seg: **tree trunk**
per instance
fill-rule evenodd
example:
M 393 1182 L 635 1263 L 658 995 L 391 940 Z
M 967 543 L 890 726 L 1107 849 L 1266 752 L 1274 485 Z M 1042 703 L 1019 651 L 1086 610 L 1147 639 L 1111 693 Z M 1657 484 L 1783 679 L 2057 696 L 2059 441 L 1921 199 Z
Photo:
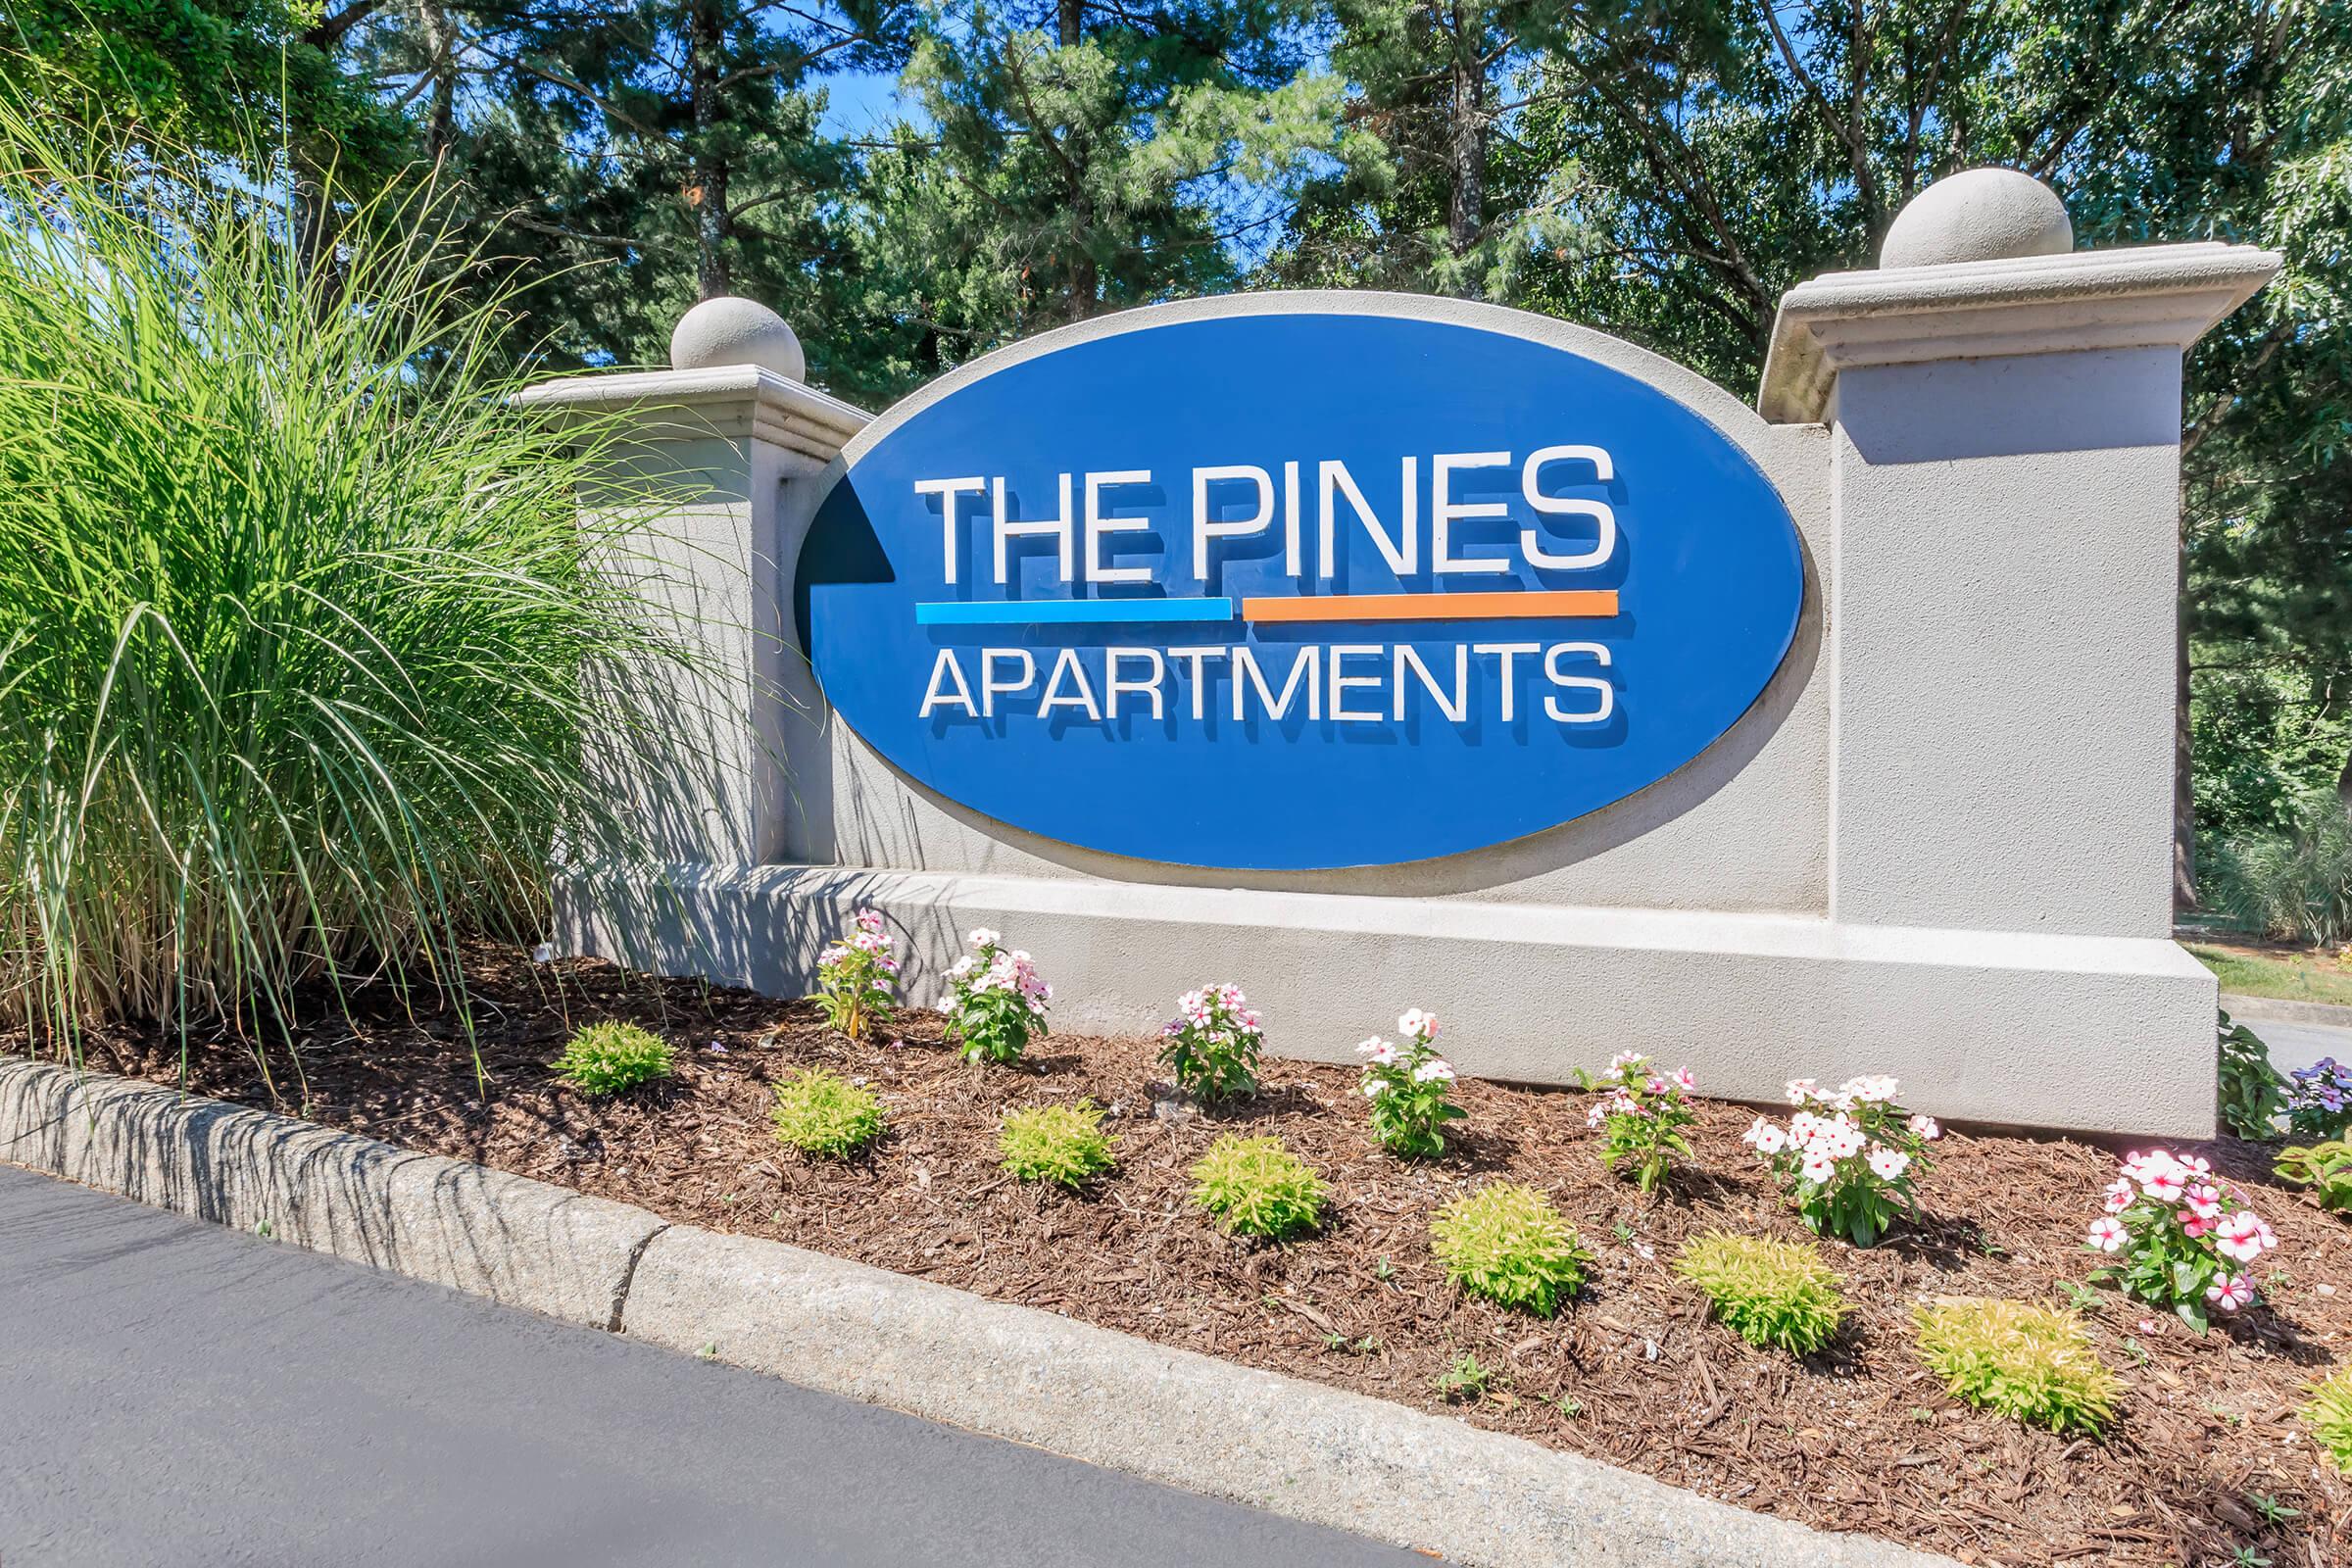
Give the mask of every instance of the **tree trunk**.
M 1480 31 L 1474 21 L 1475 4 L 1451 0 L 1451 86 L 1448 154 L 1449 188 L 1447 221 L 1449 242 L 1455 258 L 1466 256 L 1477 243 L 1483 229 L 1488 127 L 1485 68 L 1479 57 Z
M 727 159 L 717 143 L 723 117 L 718 84 L 723 67 L 721 21 L 716 0 L 698 0 L 689 17 L 689 89 L 694 134 L 691 200 L 696 218 L 698 299 L 707 300 L 731 293 L 731 272 L 728 243 L 731 233 Z
M 438 0 L 424 0 L 417 10 L 428 58 L 426 67 L 431 82 L 425 126 L 424 149 L 426 164 L 438 168 L 450 150 L 455 132 L 454 106 L 456 83 L 454 33 L 446 9 Z
M 2192 756 L 2190 719 L 2191 676 L 2186 607 L 2186 555 L 2184 547 L 2177 553 L 2176 662 L 2176 705 L 2174 732 L 2173 858 L 2173 898 L 2177 913 L 2197 908 Z
M 1084 178 L 1087 155 L 1080 127 L 1072 126 L 1065 132 L 1061 146 L 1070 165 L 1065 183 L 1071 221 L 1071 251 L 1068 261 L 1067 318 L 1074 322 L 1095 315 L 1100 293 L 1099 270 L 1091 248 L 1096 226 L 1092 199 Z M 1057 42 L 1064 49 L 1076 47 L 1083 40 L 1083 0 L 1058 0 Z

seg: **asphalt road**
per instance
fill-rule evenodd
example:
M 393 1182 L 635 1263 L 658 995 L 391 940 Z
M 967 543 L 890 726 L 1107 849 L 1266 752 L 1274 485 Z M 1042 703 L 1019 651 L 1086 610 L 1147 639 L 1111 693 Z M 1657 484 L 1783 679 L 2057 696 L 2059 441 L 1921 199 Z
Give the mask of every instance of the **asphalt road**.
M 0 1165 L 0 1565 L 1020 1565 L 1281 1564 L 1283 1568 L 1427 1563 L 1407 1552 L 469 1298 L 462 1295 L 184 1219 L 18 1169 Z

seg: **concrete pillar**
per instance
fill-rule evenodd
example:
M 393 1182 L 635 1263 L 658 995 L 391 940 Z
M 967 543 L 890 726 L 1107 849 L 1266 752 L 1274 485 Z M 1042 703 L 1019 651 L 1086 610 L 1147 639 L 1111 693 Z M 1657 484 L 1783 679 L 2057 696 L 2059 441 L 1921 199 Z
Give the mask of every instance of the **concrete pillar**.
M 1782 304 L 1758 408 L 1775 422 L 1827 421 L 1833 430 L 1829 652 L 1833 696 L 1830 915 L 1840 924 L 2168 939 L 2182 351 L 2269 278 L 2278 257 L 2246 247 L 2203 243 L 2074 254 L 2057 201 L 2026 175 L 1981 170 L 1937 183 L 1895 222 L 1880 270 L 1830 274 L 1791 289 Z
M 600 439 L 611 439 L 610 489 L 581 503 L 614 528 L 607 569 L 648 588 L 697 657 L 692 673 L 662 672 L 670 684 L 653 703 L 628 706 L 655 718 L 648 733 L 606 737 L 614 788 L 636 799 L 653 853 L 673 864 L 719 866 L 828 858 L 829 802 L 810 797 L 830 779 L 820 696 L 793 631 L 793 570 L 828 466 L 871 416 L 804 384 L 804 353 L 787 323 L 755 302 L 727 297 L 695 306 L 673 333 L 670 370 L 582 377 L 542 384 L 521 394 L 518 403 L 604 423 Z

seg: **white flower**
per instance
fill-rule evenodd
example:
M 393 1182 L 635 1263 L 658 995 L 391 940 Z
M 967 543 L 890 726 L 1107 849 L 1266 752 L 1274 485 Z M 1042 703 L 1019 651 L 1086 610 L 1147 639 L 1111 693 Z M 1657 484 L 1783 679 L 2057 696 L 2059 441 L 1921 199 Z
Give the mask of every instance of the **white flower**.
M 1799 1172 L 1804 1180 L 1816 1184 L 1826 1183 L 1835 1174 L 1836 1164 L 1830 1157 L 1817 1152 L 1809 1152 L 1804 1154 Z
M 1361 1086 L 1361 1092 L 1368 1099 L 1376 1099 L 1388 1091 L 1389 1086 L 1385 1079 L 1367 1077 Z
M 1868 1163 L 1871 1169 L 1884 1180 L 1892 1181 L 1901 1176 L 1909 1162 L 1909 1156 L 1899 1151 L 1882 1146 L 1872 1150 L 1868 1156 Z
M 2103 1252 L 2111 1253 L 2117 1251 L 2125 1245 L 2127 1233 L 2121 1222 L 2111 1217 L 2102 1217 L 2092 1222 L 2086 1237 L 2086 1246 Z
M 1940 1137 L 1940 1128 L 1933 1117 L 1923 1114 L 1914 1114 L 1908 1118 L 1907 1127 L 1915 1135 L 1926 1141 L 1935 1141 Z
M 1786 1088 L 1788 1102 L 1792 1105 L 1802 1104 L 1807 1099 L 1821 1099 L 1817 1084 L 1811 1079 L 1792 1079 L 1788 1082 Z
M 1441 1058 L 1434 1058 L 1413 1069 L 1413 1077 L 1416 1082 L 1452 1081 L 1455 1075 L 1447 1062 Z
M 992 946 L 1001 942 L 1000 933 L 992 929 L 984 928 L 976 928 L 968 934 L 967 942 L 976 949 Z
M 1779 1127 L 1769 1124 L 1764 1124 L 1761 1131 L 1754 1140 L 1754 1146 L 1759 1155 L 1769 1158 L 1782 1152 L 1788 1146 L 1787 1136 Z

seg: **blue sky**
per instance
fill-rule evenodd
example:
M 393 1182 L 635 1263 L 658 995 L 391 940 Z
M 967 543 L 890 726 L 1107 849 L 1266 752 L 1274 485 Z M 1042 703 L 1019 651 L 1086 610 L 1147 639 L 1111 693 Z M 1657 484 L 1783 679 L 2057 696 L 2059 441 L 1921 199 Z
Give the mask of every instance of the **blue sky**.
M 828 108 L 822 123 L 825 131 L 840 136 L 863 135 L 899 117 L 903 112 L 896 73 L 845 73 L 825 77 L 824 85 L 829 94 Z

